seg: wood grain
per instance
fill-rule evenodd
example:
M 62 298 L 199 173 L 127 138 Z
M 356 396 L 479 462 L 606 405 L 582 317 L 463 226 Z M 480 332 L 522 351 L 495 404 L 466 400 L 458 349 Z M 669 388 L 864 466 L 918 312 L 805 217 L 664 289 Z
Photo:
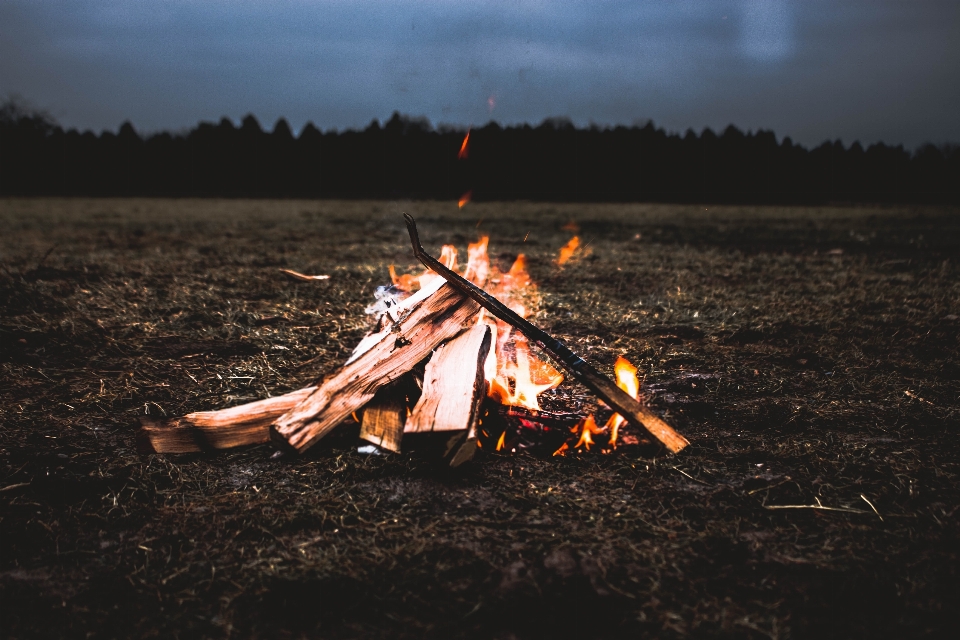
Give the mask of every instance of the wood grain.
M 480 306 L 446 283 L 402 316 L 398 322 L 390 324 L 378 333 L 376 340 L 368 340 L 369 347 L 325 381 L 296 407 L 279 418 L 270 429 L 272 439 L 299 452 L 305 451 L 349 415 L 369 402 L 380 388 L 396 380 L 410 370 L 440 344 L 458 334 L 466 322 L 478 313 Z
M 290 393 L 216 411 L 194 412 L 182 417 L 166 419 L 141 418 L 141 427 L 137 434 L 137 448 L 140 453 L 186 453 L 218 450 L 269 442 L 269 427 L 276 419 L 296 406 L 313 392 L 317 387 L 307 387 Z
M 480 404 L 486 395 L 487 385 L 484 375 L 484 364 L 491 346 L 491 333 L 488 325 L 481 322 L 438 348 L 427 364 L 424 379 L 423 394 L 405 423 L 404 433 L 468 430 L 475 425 Z

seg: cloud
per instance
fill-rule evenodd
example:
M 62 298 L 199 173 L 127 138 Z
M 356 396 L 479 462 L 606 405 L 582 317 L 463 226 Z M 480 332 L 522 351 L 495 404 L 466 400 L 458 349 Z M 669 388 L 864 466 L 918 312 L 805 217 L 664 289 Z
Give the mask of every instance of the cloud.
M 790 56 L 794 51 L 795 16 L 791 3 L 787 0 L 747 0 L 743 3 L 739 42 L 739 49 L 746 57 L 763 62 L 778 62 Z
M 809 144 L 836 137 L 915 144 L 928 139 L 960 139 L 960 122 L 949 113 L 960 98 L 960 47 L 960 3 L 950 0 L 906 4 L 892 0 L 717 0 L 713 1 L 515 0 L 469 3 L 451 0 L 277 0 L 265 3 L 248 0 L 107 0 L 73 3 L 60 0 L 3 0 L 0 4 L 0 94 L 17 91 L 71 126 L 114 129 L 127 117 L 141 130 L 176 129 L 227 115 L 235 120 L 252 111 L 265 125 L 284 115 L 296 129 L 310 119 L 323 128 L 361 127 L 396 110 L 440 122 L 477 125 L 492 117 L 504 123 L 539 122 L 548 116 L 568 116 L 578 123 L 628 124 L 647 117 L 672 129 L 723 127 L 732 122 L 743 128 L 766 127 Z M 487 100 L 495 94 L 497 107 L 490 113 Z

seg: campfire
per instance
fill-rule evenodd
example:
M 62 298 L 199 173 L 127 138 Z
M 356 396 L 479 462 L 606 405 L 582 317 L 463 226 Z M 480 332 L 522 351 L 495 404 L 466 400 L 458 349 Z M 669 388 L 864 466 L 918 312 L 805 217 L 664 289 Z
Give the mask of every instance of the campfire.
M 274 441 L 285 451 L 303 452 L 349 419 L 360 423 L 361 452 L 400 452 L 404 434 L 434 433 L 444 437 L 443 456 L 452 467 L 465 463 L 480 449 L 501 451 L 535 446 L 552 448 L 554 456 L 596 448 L 613 452 L 621 442 L 637 443 L 637 436 L 621 437 L 621 427 L 628 422 L 644 428 L 672 452 L 678 452 L 689 443 L 639 402 L 637 368 L 621 356 L 615 365 L 616 383 L 605 377 L 561 342 L 529 322 L 539 298 L 522 253 L 505 272 L 490 263 L 486 236 L 468 247 L 466 265 L 460 269 L 456 247 L 445 245 L 438 261 L 421 249 L 414 219 L 405 215 L 414 251 L 427 270 L 417 274 L 399 274 L 390 266 L 391 285 L 379 287 L 367 312 L 375 318 L 374 329 L 360 341 L 344 365 L 318 384 L 282 395 L 222 410 L 191 413 L 183 417 L 159 420 L 144 416 L 137 440 L 142 453 L 178 453 L 215 450 Z M 532 349 L 533 343 L 616 412 L 600 427 L 592 415 L 542 410 L 540 395 L 561 385 L 566 376 Z M 569 261 L 580 245 L 576 236 L 559 252 L 558 265 Z M 323 278 L 286 271 L 299 279 Z

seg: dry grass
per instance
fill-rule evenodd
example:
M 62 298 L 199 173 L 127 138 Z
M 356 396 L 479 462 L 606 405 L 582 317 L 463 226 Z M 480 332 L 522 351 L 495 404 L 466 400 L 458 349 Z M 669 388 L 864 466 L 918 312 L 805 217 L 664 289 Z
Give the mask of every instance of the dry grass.
M 810 209 L 603 205 L 480 204 L 458 211 L 454 203 L 114 200 L 0 200 L 0 423 L 0 604 L 8 637 L 536 637 L 562 636 L 917 637 L 946 635 L 956 624 L 960 488 L 957 438 L 960 214 L 949 209 Z M 459 473 L 444 471 L 423 455 L 363 458 L 354 453 L 357 428 L 345 426 L 301 459 L 272 461 L 268 446 L 211 456 L 139 457 L 133 452 L 136 417 L 147 411 L 171 415 L 229 405 L 301 387 L 341 362 L 367 328 L 363 311 L 391 264 L 413 267 L 401 212 L 414 212 L 428 249 L 490 233 L 492 254 L 505 263 L 524 251 L 543 298 L 539 322 L 609 369 L 619 353 L 639 364 L 651 404 L 695 444 L 677 458 L 651 447 L 626 447 L 609 456 L 486 455 Z M 572 233 L 561 228 L 574 219 L 593 253 L 561 270 L 550 261 Z M 279 268 L 332 275 L 326 282 L 301 283 L 279 274 Z M 571 409 L 579 396 L 573 389 L 551 401 Z M 790 504 L 834 508 L 770 509 Z

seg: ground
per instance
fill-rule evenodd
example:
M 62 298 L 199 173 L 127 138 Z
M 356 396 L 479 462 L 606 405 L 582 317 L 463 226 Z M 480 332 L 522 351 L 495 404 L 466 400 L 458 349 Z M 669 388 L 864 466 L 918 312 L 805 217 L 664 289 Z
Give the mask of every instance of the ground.
M 668 637 L 947 637 L 956 632 L 958 607 L 960 320 L 960 210 L 911 207 L 761 208 L 646 205 L 473 204 L 400 202 L 25 199 L 0 201 L 0 608 L 6 637 L 406 637 L 417 638 Z M 392 263 L 402 270 L 415 266 L 401 217 L 403 210 L 416 215 L 425 246 L 436 255 L 444 241 L 464 246 L 483 232 L 502 264 L 522 251 L 543 298 L 537 321 L 609 372 L 618 354 L 639 365 L 646 401 L 694 444 L 676 457 L 652 445 L 626 446 L 610 454 L 483 453 L 465 468 L 451 472 L 423 453 L 368 458 L 356 454 L 356 425 L 346 425 L 301 457 L 275 459 L 270 445 L 210 455 L 140 456 L 134 447 L 138 416 L 218 408 L 298 388 L 335 368 L 368 328 L 364 309 Z M 592 253 L 560 269 L 552 260 L 572 234 L 571 220 Z M 303 283 L 284 277 L 279 268 L 331 275 L 327 282 Z

